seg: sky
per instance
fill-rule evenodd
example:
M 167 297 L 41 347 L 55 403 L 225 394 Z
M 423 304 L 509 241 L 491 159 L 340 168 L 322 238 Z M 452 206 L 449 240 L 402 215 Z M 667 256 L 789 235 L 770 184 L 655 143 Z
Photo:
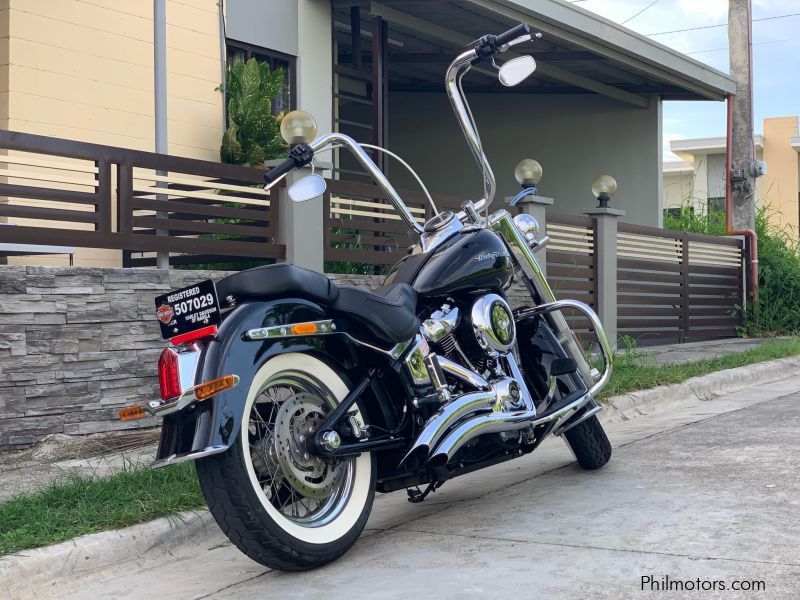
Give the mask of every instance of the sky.
M 727 26 L 656 35 L 651 34 L 727 23 L 728 0 L 658 0 L 651 6 L 654 0 L 579 0 L 576 5 L 619 23 L 629 20 L 625 26 L 656 41 L 673 48 L 724 72 L 729 72 Z M 800 115 L 800 0 L 753 0 L 753 38 L 755 131 L 760 134 L 764 117 Z M 665 102 L 663 114 L 665 161 L 678 159 L 669 150 L 669 141 L 675 139 L 724 136 L 726 125 L 725 103 L 688 101 L 684 102 Z M 757 20 L 783 15 L 797 15 L 761 21 Z

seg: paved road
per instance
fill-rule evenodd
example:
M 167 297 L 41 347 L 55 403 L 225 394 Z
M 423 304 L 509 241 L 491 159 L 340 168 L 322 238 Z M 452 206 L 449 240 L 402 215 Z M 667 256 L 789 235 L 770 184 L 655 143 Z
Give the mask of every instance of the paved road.
M 376 598 L 724 598 L 800 598 L 800 477 L 798 473 L 800 376 L 712 400 L 677 403 L 658 412 L 606 425 L 616 449 L 608 468 L 589 474 L 574 465 L 564 444 L 554 438 L 532 456 L 450 482 L 421 506 L 410 505 L 398 494 L 379 497 L 367 532 L 346 557 L 331 566 L 305 574 L 271 573 L 240 554 L 216 532 L 169 557 L 141 558 L 148 570 L 125 567 L 114 572 L 99 573 L 53 588 L 53 598 L 141 599 L 146 598 L 192 599 L 361 597 Z M 722 581 L 729 587 L 734 581 L 763 580 L 766 592 L 660 592 L 640 590 L 643 575 L 660 579 Z

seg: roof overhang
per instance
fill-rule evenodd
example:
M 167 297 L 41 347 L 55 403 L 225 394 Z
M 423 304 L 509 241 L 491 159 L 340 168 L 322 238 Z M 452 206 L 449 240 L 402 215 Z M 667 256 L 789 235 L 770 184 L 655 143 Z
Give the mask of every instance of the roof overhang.
M 514 90 L 526 93 L 597 93 L 640 107 L 649 106 L 651 97 L 686 100 L 722 100 L 735 91 L 735 83 L 730 76 L 573 4 L 562 0 L 333 0 L 335 9 L 334 18 L 342 30 L 350 23 L 348 9 L 353 6 L 362 7 L 362 31 L 369 35 L 370 28 L 366 13 L 383 18 L 390 25 L 389 64 L 390 83 L 399 89 L 417 90 L 422 89 L 441 90 L 445 67 L 454 54 L 484 33 L 499 33 L 522 21 L 530 23 L 535 30 L 543 32 L 543 38 L 523 49 L 536 57 L 538 65 L 537 75 Z M 474 69 L 470 85 L 489 91 L 499 89 L 489 68 L 482 70 Z M 347 35 L 338 36 L 340 52 L 347 52 Z
M 800 136 L 793 136 L 791 140 L 791 144 L 794 149 L 799 152 L 800 152 Z

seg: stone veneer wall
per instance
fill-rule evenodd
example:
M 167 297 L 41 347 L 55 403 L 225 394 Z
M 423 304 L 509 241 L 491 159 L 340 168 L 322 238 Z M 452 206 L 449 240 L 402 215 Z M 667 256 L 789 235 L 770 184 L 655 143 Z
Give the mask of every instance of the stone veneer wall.
M 207 278 L 218 279 L 227 273 L 221 272 L 175 270 L 0 266 L 0 448 L 26 447 L 52 433 L 83 434 L 157 425 L 155 417 L 124 423 L 116 419 L 118 408 L 158 396 L 156 362 L 164 345 L 154 314 L 154 296 Z M 339 284 L 379 286 L 382 276 L 331 275 Z M 521 290 L 514 289 L 511 302 L 518 298 Z

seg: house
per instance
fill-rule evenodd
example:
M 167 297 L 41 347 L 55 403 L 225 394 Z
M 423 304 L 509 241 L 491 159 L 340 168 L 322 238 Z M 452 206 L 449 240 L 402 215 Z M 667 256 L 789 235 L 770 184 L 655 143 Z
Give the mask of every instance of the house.
M 545 167 L 540 193 L 554 198 L 556 211 L 579 214 L 593 205 L 590 184 L 599 173 L 612 174 L 620 184 L 612 205 L 626 211 L 625 222 L 654 226 L 661 225 L 662 175 L 661 109 L 663 100 L 723 100 L 736 89 L 731 77 L 564 0 L 269 0 L 167 0 L 168 132 L 170 154 L 217 161 L 224 124 L 223 97 L 218 89 L 228 60 L 255 57 L 285 70 L 285 89 L 274 110 L 299 107 L 314 114 L 321 134 L 336 129 L 364 141 L 382 144 L 408 159 L 433 191 L 466 198 L 478 196 L 481 182 L 448 105 L 443 84 L 444 70 L 453 56 L 483 33 L 499 33 L 524 20 L 544 36 L 523 50 L 535 56 L 539 67 L 533 77 L 513 90 L 501 88 L 489 63 L 473 70 L 464 82 L 498 179 L 498 199 L 519 190 L 512 173 L 520 158 L 535 158 Z M 154 149 L 152 2 L 3 0 L 0 4 L 0 128 L 145 150 Z M 120 265 L 120 250 L 79 250 L 76 265 Z M 335 177 L 363 181 L 363 175 L 345 155 L 334 155 Z M 398 187 L 413 188 L 413 181 L 394 165 L 385 165 Z M 56 263 L 57 258 L 9 258 L 9 262 Z
M 766 207 L 770 222 L 779 227 L 787 227 L 796 232 L 800 221 L 800 138 L 798 133 L 798 116 L 763 119 L 763 134 L 754 135 L 756 159 L 766 161 L 768 168 L 767 176 L 756 178 L 756 201 L 758 207 Z M 683 206 L 690 206 L 696 213 L 705 214 L 710 211 L 725 211 L 725 183 L 726 137 L 674 140 L 670 144 L 671 151 L 682 160 L 675 162 L 666 162 L 663 167 L 664 209 L 670 211 L 678 211 Z

